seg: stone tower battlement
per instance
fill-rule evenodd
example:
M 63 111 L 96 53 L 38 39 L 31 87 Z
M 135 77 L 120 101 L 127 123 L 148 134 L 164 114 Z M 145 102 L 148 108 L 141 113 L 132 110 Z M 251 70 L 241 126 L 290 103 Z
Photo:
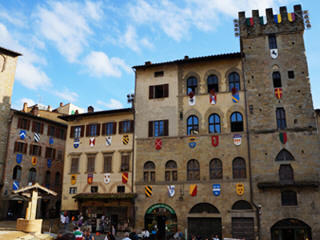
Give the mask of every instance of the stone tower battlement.
M 264 17 L 259 15 L 259 10 L 252 10 L 252 17 L 246 19 L 245 12 L 239 12 L 239 18 L 240 38 L 250 38 L 259 36 L 264 35 L 282 33 L 290 33 L 305 30 L 304 26 L 303 13 L 301 5 L 294 5 L 294 12 L 290 13 L 287 12 L 286 6 L 280 7 L 280 14 L 274 14 L 272 8 L 266 9 L 266 23 Z

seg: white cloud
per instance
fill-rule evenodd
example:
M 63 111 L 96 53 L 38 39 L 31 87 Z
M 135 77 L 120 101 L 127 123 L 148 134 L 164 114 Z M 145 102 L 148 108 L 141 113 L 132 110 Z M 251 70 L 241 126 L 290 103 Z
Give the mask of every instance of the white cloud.
M 22 110 L 23 108 L 23 104 L 26 103 L 29 105 L 27 106 L 31 106 L 35 105 L 35 101 L 29 98 L 22 98 L 16 101 L 16 102 L 12 104 L 12 108 L 18 110 Z
M 103 12 L 100 8 L 101 3 L 96 3 L 89 1 L 82 3 L 66 1 L 62 2 L 58 2 L 50 1 L 46 7 L 38 7 L 35 15 L 39 25 L 39 30 L 44 37 L 54 43 L 61 54 L 66 57 L 69 62 L 76 62 L 78 57 L 83 51 L 84 47 L 88 45 L 88 37 L 94 33 L 90 28 L 90 21 L 95 21 L 101 19 Z
M 179 2 L 180 4 L 167 0 L 155 1 L 138 0 L 135 4 L 129 3 L 129 15 L 135 22 L 142 25 L 145 24 L 154 28 L 160 28 L 163 32 L 174 40 L 179 41 L 188 34 L 191 27 L 194 27 L 201 31 L 210 31 L 215 29 L 220 23 L 219 19 L 224 15 L 228 17 L 237 18 L 239 11 L 248 11 L 252 9 L 260 9 L 260 15 L 265 15 L 265 8 L 277 7 L 281 4 L 292 1 L 293 0 L 210 0 L 186 0 Z M 251 12 L 247 14 L 251 16 Z
M 131 72 L 131 70 L 125 63 L 122 59 L 114 57 L 113 58 L 109 58 L 106 54 L 102 52 L 92 51 L 84 60 L 84 65 L 85 63 L 87 67 L 90 75 L 99 77 L 106 76 L 121 77 L 122 73 L 121 70 L 123 70 L 129 73 Z
M 146 47 L 151 48 L 153 47 L 152 42 L 151 44 L 147 38 L 138 39 L 140 38 L 136 32 L 136 29 L 131 25 L 129 25 L 124 35 L 120 37 L 120 42 L 132 50 L 136 52 L 140 52 L 141 45 Z
M 107 108 L 108 109 L 119 109 L 123 108 L 123 104 L 119 101 L 115 99 L 110 99 L 110 101 L 109 102 L 105 102 L 100 100 L 97 101 L 97 105 L 98 104 L 102 106 Z
M 73 103 L 77 101 L 78 97 L 79 97 L 77 93 L 75 92 L 70 91 L 68 88 L 65 88 L 61 91 L 62 90 L 58 91 L 53 91 L 53 94 L 69 102 L 72 102 Z
M 3 8 L 0 5 L 0 18 L 7 20 L 10 23 L 19 27 L 25 27 L 25 20 L 23 20 L 24 18 L 21 14 L 16 11 L 11 11 L 10 14 Z

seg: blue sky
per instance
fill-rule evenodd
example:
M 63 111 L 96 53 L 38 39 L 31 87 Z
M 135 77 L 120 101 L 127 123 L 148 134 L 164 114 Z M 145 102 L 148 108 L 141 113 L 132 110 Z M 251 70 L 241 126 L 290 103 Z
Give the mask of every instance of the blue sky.
M 193 57 L 234 52 L 239 52 L 239 39 L 234 36 L 233 19 L 237 17 L 237 11 L 245 10 L 247 15 L 251 15 L 251 9 L 260 9 L 260 15 L 265 14 L 264 9 L 270 7 L 274 7 L 274 14 L 279 12 L 279 6 L 287 5 L 289 13 L 293 11 L 293 5 L 302 4 L 303 9 L 309 10 L 312 28 L 305 32 L 305 41 L 314 108 L 320 108 L 320 83 L 317 79 L 320 75 L 319 61 L 320 50 L 318 46 L 320 29 L 320 2 L 313 0 L 292 1 L 286 0 L 184 0 L 177 1 L 161 0 L 156 1 L 140 0 L 121 1 L 117 0 L 103 0 L 99 1 L 83 0 L 38 0 L 0 0 L 0 46 L 20 52 L 24 55 L 19 58 L 12 99 L 12 107 L 22 109 L 22 103 L 26 101 L 30 104 L 38 103 L 55 107 L 61 102 L 66 103 L 70 102 L 85 109 L 90 105 L 94 106 L 96 110 L 101 110 L 128 107 L 126 95 L 134 92 L 134 73 L 131 67 L 135 65 L 142 65 L 145 61 L 160 62 L 181 59 L 186 55 Z

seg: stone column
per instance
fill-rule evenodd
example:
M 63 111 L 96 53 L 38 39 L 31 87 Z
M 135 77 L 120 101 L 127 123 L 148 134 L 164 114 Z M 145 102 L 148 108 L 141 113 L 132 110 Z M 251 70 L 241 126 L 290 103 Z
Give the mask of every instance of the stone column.
M 32 220 L 36 219 L 37 204 L 38 198 L 38 192 L 37 190 L 33 190 L 32 195 L 31 203 L 30 214 L 30 220 Z

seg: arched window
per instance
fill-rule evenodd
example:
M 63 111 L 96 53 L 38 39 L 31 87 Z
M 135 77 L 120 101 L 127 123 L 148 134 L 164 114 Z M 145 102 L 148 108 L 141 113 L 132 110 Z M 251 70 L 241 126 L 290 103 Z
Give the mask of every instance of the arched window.
M 190 214 L 194 214 L 209 213 L 220 213 L 218 209 L 213 205 L 208 203 L 199 203 L 194 206 L 193 206 L 189 212 Z
M 187 180 L 200 180 L 200 169 L 199 162 L 197 160 L 193 159 L 191 160 L 189 160 L 187 164 Z
M 297 193 L 294 191 L 282 191 L 281 194 L 281 201 L 283 206 L 292 206 L 297 205 Z
M 243 210 L 252 209 L 252 207 L 249 202 L 248 202 L 244 200 L 240 200 L 236 202 L 235 202 L 232 207 L 232 210 Z
M 187 80 L 187 95 L 191 92 L 193 92 L 195 95 L 197 92 L 197 78 L 192 76 L 193 77 L 189 77 Z
M 272 73 L 273 83 L 274 88 L 277 88 L 282 87 L 281 78 L 280 72 L 277 71 Z
M 230 118 L 231 128 L 231 132 L 236 132 L 243 131 L 243 119 L 242 114 L 238 112 L 235 112 L 231 114 Z
M 229 91 L 231 92 L 233 88 L 237 89 L 239 92 L 240 88 L 240 77 L 238 73 L 234 72 L 233 72 L 231 73 L 230 73 L 228 77 L 229 83 Z
M 293 184 L 294 182 L 294 174 L 293 169 L 290 164 L 281 164 L 279 170 L 279 176 L 280 184 Z
M 280 151 L 276 157 L 275 161 L 294 161 L 294 158 L 290 152 L 284 149 Z
M 209 133 L 220 133 L 221 131 L 220 122 L 220 118 L 218 114 L 211 114 L 208 119 L 208 127 Z
M 50 183 L 51 173 L 50 171 L 46 171 L 45 178 L 45 185 L 48 189 L 50 187 Z
M 244 159 L 240 158 L 235 158 L 233 161 L 232 165 L 233 169 L 233 178 L 236 179 L 246 178 L 246 164 Z
M 56 172 L 55 177 L 55 184 L 56 186 L 60 186 L 61 184 L 61 176 L 60 172 Z
M 165 180 L 168 181 L 177 181 L 177 165 L 175 161 L 171 160 L 167 161 L 167 162 L 165 166 Z
M 13 174 L 12 179 L 15 180 L 20 181 L 21 177 L 21 173 L 22 169 L 20 166 L 15 166 L 13 170 Z
M 209 171 L 210 171 L 209 175 L 210 173 L 210 179 L 222 179 L 223 175 L 222 161 L 218 159 L 212 159 L 210 162 Z
M 151 161 L 149 161 L 144 164 L 144 182 L 150 182 L 148 183 L 155 182 L 155 164 Z
M 278 108 L 277 107 L 276 112 L 277 128 L 280 129 L 286 129 L 287 125 L 286 127 L 286 119 L 285 112 L 284 108 Z
M 210 93 L 211 90 L 214 90 L 214 92 L 219 92 L 218 81 L 218 77 L 215 75 L 210 75 L 209 77 L 208 75 L 207 82 L 208 93 Z
M 31 168 L 29 171 L 28 178 L 28 183 L 30 183 L 34 184 L 36 181 L 36 170 L 35 168 Z
M 199 130 L 199 124 L 198 117 L 194 115 L 192 115 L 188 117 L 187 122 L 187 135 L 197 134 Z

